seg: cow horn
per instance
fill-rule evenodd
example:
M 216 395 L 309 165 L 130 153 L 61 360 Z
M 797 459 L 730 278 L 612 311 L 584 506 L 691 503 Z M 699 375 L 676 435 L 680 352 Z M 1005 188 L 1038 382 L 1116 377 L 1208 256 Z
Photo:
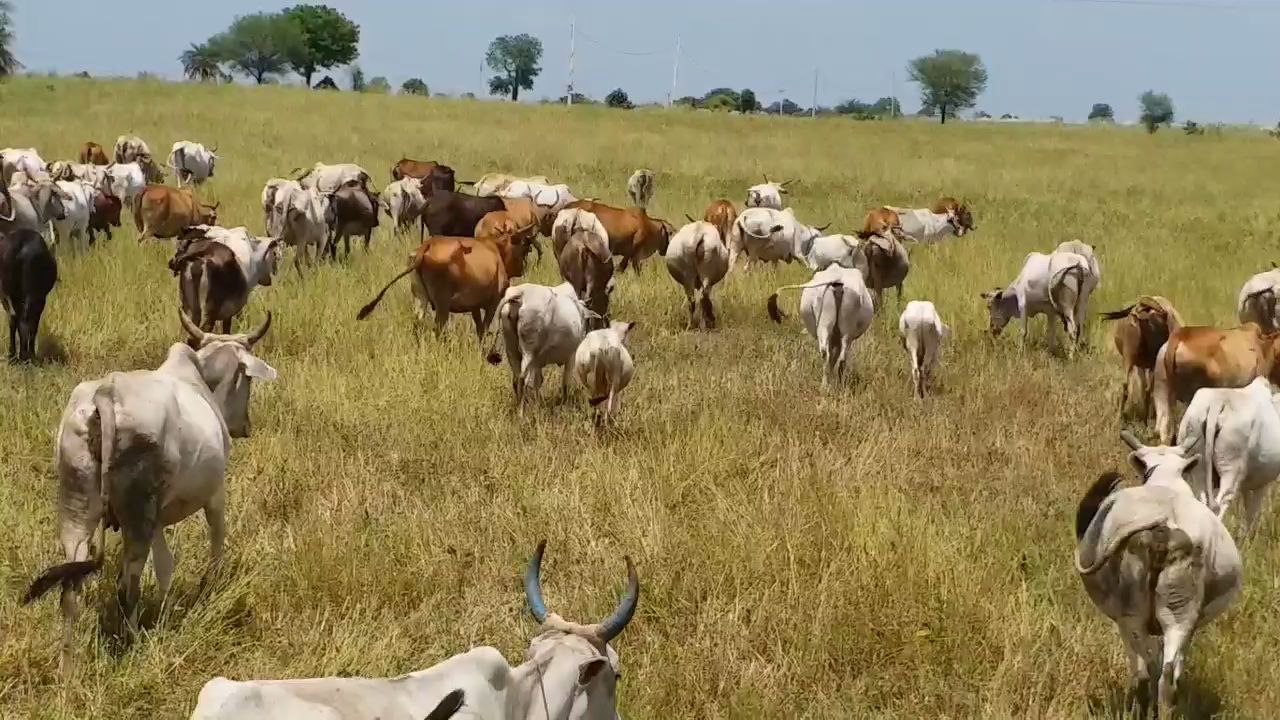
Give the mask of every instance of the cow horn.
M 1130 430 L 1124 430 L 1119 433 L 1121 438 L 1131 449 L 1136 451 L 1144 447 L 1142 443 L 1138 439 Z
M 265 336 L 269 330 L 272 322 L 272 313 L 268 311 L 264 322 L 255 330 L 247 336 L 246 340 L 250 349 Z
M 784 181 L 779 184 L 783 187 L 784 187 L 794 182 L 794 178 L 787 181 Z
M 820 226 L 816 226 L 814 229 L 819 232 L 824 232 L 830 227 L 832 223 L 828 221 L 828 223 Z
M 180 309 L 180 320 L 183 327 L 191 338 L 198 345 L 202 345 L 206 334 L 198 327 L 195 324 L 184 309 Z
M 600 636 L 606 643 L 621 634 L 634 615 L 638 604 L 640 589 L 638 577 L 634 564 L 629 556 L 624 556 L 628 573 L 628 587 L 613 614 L 600 624 Z
M 540 581 L 540 568 L 547 540 L 543 539 L 538 544 L 534 554 L 531 558 L 525 574 L 525 586 L 526 598 L 531 612 L 535 620 L 540 623 L 545 622 L 548 612 L 543 599 Z
M 769 181 L 767 175 L 762 173 L 763 179 L 764 177 L 764 182 L 765 184 L 769 184 Z
M 687 213 L 685 213 L 685 216 L 690 223 L 698 222 L 694 219 L 694 218 Z

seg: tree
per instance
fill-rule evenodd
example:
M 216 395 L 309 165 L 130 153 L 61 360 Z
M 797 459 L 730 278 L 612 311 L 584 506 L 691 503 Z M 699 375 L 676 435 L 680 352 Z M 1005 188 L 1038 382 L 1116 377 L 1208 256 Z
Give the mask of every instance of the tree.
M 705 93 L 700 102 L 700 106 L 710 106 L 713 102 L 714 98 L 721 96 L 727 98 L 731 106 L 736 109 L 740 103 L 740 94 L 736 91 L 730 88 L 725 88 L 715 88 Z
M 1140 120 L 1149 133 L 1154 133 L 1162 125 L 1173 123 L 1175 113 L 1172 101 L 1167 94 L 1156 92 L 1152 90 L 1148 90 L 1139 97 L 1141 111 Z
M 413 95 L 429 96 L 429 89 L 425 82 L 418 78 L 411 78 L 403 83 L 401 87 L 401 93 Z
M 486 64 L 498 74 L 489 79 L 489 92 L 494 95 L 509 95 L 512 101 L 517 101 L 521 89 L 529 90 L 533 88 L 534 79 L 541 73 L 539 62 L 543 51 L 541 41 L 527 34 L 507 35 L 498 37 L 491 42 L 486 55 Z
M 760 110 L 760 104 L 753 90 L 749 89 L 744 89 L 738 93 L 738 100 L 737 109 L 743 113 L 752 113 Z
M 692 96 L 683 96 L 675 100 L 673 104 L 677 106 L 698 107 L 700 99 Z
M 325 75 L 322 79 L 313 86 L 313 89 L 322 90 L 332 90 L 336 91 L 339 90 L 338 86 L 331 76 Z
M 920 85 L 923 105 L 939 110 L 942 124 L 957 111 L 973 107 L 979 95 L 985 90 L 988 74 L 979 56 L 957 50 L 935 50 L 934 54 L 920 57 L 911 61 L 908 66 L 910 80 Z
M 620 88 L 616 88 L 605 97 L 605 102 L 608 107 L 620 109 L 631 109 L 634 107 L 625 91 Z
M 12 48 L 15 39 L 11 21 L 12 3 L 8 0 L 0 0 L 0 79 L 14 74 L 23 67 L 17 59 Z
M 737 104 L 734 99 L 728 95 L 722 94 L 717 94 L 709 96 L 701 102 L 701 108 L 717 111 L 730 111 L 737 109 Z
M 572 105 L 588 105 L 597 104 L 596 101 L 582 93 L 575 91 L 572 96 Z M 561 96 L 556 100 L 554 102 L 555 104 L 566 105 L 568 98 L 567 96 Z
M 359 65 L 352 65 L 350 68 L 350 78 L 352 91 L 361 92 L 365 90 L 367 85 L 364 72 Z
M 288 59 L 305 40 L 298 25 L 279 14 L 257 13 L 236 18 L 227 30 L 211 39 L 207 44 L 216 56 L 236 70 L 251 77 L 259 84 L 263 84 L 267 77 L 285 72 L 289 66 Z
M 1087 119 L 1091 121 L 1096 120 L 1107 122 L 1114 122 L 1114 112 L 1111 106 L 1106 103 L 1095 103 L 1092 107 Z
M 186 79 L 201 82 L 218 82 L 228 80 L 229 76 L 222 70 L 218 53 L 208 42 L 203 44 L 194 44 L 180 55 L 180 59 Z
M 351 63 L 358 57 L 359 26 L 334 9 L 323 5 L 298 5 L 284 10 L 282 15 L 296 24 L 302 33 L 303 42 L 294 47 L 288 58 L 289 65 L 310 87 L 313 74 L 317 71 Z
M 781 102 L 775 102 L 768 106 L 765 112 L 771 114 L 781 114 L 792 115 L 800 113 L 804 111 L 798 104 L 789 99 L 784 98 Z
M 368 81 L 364 89 L 365 92 L 380 94 L 386 94 L 390 92 L 391 88 L 389 81 L 384 76 L 376 76 Z

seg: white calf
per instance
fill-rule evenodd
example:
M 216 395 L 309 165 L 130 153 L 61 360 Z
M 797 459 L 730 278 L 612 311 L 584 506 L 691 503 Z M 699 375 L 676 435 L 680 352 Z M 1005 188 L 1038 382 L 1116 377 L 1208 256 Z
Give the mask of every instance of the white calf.
M 1178 435 L 1178 445 L 1188 454 L 1195 453 L 1205 458 L 1203 475 L 1197 475 L 1194 485 L 1202 500 L 1223 520 L 1236 493 L 1242 493 L 1245 511 L 1244 537 L 1252 536 L 1271 485 L 1280 475 L 1280 411 L 1273 388 L 1265 377 L 1259 377 L 1243 388 L 1204 388 L 1197 391 L 1181 422 Z M 1215 469 L 1218 475 L 1218 484 L 1213 483 Z
M 783 195 L 790 194 L 786 186 L 792 182 L 791 180 L 779 183 L 769 181 L 766 174 L 763 184 L 751 186 L 748 190 L 745 204 L 747 208 L 766 208 L 776 210 L 782 210 L 784 205 Z
M 817 237 L 813 241 L 804 260 L 811 271 L 817 272 L 831 265 L 837 265 L 860 270 L 866 278 L 869 270 L 867 257 L 861 242 L 856 236 L 836 234 Z
M 1157 687 L 1160 704 L 1171 710 L 1186 651 L 1193 634 L 1225 611 L 1241 590 L 1243 571 L 1237 547 L 1221 521 L 1197 499 L 1183 477 L 1200 458 L 1186 455 L 1181 447 L 1144 447 L 1127 431 L 1121 435 L 1134 450 L 1129 461 L 1144 479 L 1144 485 L 1114 491 L 1121 479 L 1115 472 L 1101 476 L 1081 501 L 1077 509 L 1075 567 L 1094 605 L 1116 623 L 1126 648 L 1135 685 L 1147 684 L 1153 663 L 1159 667 Z
M 574 359 L 574 372 L 579 381 L 587 390 L 590 396 L 590 403 L 594 408 L 604 404 L 603 415 L 597 415 L 597 423 L 607 426 L 612 414 L 620 404 L 619 394 L 630 382 L 634 373 L 634 364 L 626 343 L 635 322 L 612 322 L 609 327 L 588 333 L 576 351 Z
M 79 180 L 57 181 L 56 184 L 62 191 L 63 218 L 53 220 L 53 228 L 57 244 L 66 243 L 72 252 L 81 252 L 89 250 L 88 237 L 89 221 L 98 192 L 92 184 Z
M 820 354 L 824 362 L 824 387 L 833 380 L 842 381 L 852 360 L 852 343 L 867 331 L 873 320 L 873 301 L 860 271 L 833 265 L 814 274 L 808 284 L 779 287 L 770 297 L 767 305 L 770 317 L 777 323 L 785 317 L 777 305 L 778 294 L 783 290 L 802 289 L 800 314 L 808 333 L 817 341 Z
M 712 288 L 724 278 L 729 268 L 729 253 L 715 225 L 705 222 L 691 222 L 679 230 L 670 240 L 665 257 L 667 268 L 671 276 L 683 289 L 687 297 L 689 317 L 688 329 L 696 329 L 699 325 L 697 308 L 701 309 L 702 318 L 706 328 L 711 329 L 715 327 L 716 319 L 710 293 Z
M 899 318 L 899 333 L 903 348 L 909 353 L 913 388 L 916 396 L 922 398 L 931 389 L 938 364 L 942 343 L 949 335 L 949 331 L 940 318 L 933 303 L 928 301 L 910 301 Z
M 408 231 L 413 223 L 419 218 L 426 205 L 426 201 L 421 192 L 421 181 L 416 178 L 408 178 L 392 182 L 385 186 L 379 198 L 379 204 L 394 223 L 396 232 L 402 234 Z

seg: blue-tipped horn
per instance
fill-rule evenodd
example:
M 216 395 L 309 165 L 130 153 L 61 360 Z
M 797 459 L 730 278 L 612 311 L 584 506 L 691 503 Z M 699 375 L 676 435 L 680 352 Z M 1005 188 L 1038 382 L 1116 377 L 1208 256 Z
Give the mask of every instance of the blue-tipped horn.
M 540 623 L 545 622 L 548 612 L 543 599 L 540 581 L 540 568 L 547 540 L 543 539 L 539 542 L 534 554 L 531 558 L 525 574 L 525 587 L 526 597 L 530 610 L 536 621 Z
M 623 631 L 632 618 L 637 608 L 640 591 L 638 576 L 634 564 L 629 556 L 624 556 L 628 572 L 628 586 L 627 590 L 613 614 L 601 623 L 601 634 L 604 641 L 609 642 Z

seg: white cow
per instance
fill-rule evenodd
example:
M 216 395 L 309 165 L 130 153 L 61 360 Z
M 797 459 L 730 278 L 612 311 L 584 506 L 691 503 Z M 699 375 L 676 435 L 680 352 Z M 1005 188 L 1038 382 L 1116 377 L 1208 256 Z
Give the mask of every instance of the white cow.
M 778 288 L 768 299 L 769 316 L 777 323 L 785 317 L 777 305 L 778 294 L 785 290 L 802 289 L 800 314 L 807 331 L 817 342 L 819 351 L 824 363 L 823 385 L 827 387 L 833 379 L 841 383 L 852 360 L 852 344 L 868 330 L 872 323 L 874 310 L 871 295 L 859 270 L 832 265 L 813 275 L 809 283 Z
M 998 289 L 981 294 L 988 305 L 991 332 L 997 337 L 1010 320 L 1018 318 L 1022 319 L 1024 347 L 1028 341 L 1030 318 L 1037 315 L 1047 315 L 1050 346 L 1056 346 L 1058 329 L 1056 320 L 1061 322 L 1066 329 L 1069 338 L 1068 355 L 1072 357 L 1080 338 L 1080 319 L 1086 315 L 1092 272 L 1089 259 L 1076 253 L 1056 252 L 1051 255 L 1033 252 L 1027 255 L 1022 270 L 1012 284 L 1002 290 Z
M 23 602 L 31 602 L 56 587 L 62 587 L 63 657 L 68 660 L 80 586 L 85 578 L 103 567 L 109 525 L 119 525 L 123 539 L 120 590 L 128 628 L 136 631 L 140 578 L 148 556 L 153 556 L 159 594 L 162 601 L 172 581 L 174 562 L 163 530 L 203 508 L 210 530 L 211 574 L 222 558 L 224 533 L 224 482 L 231 437 L 241 436 L 247 426 L 251 379 L 274 380 L 277 372 L 251 352 L 270 327 L 270 314 L 260 328 L 250 334 L 216 335 L 203 333 L 183 314 L 182 324 L 198 349 L 175 342 L 159 369 L 111 373 L 100 379 L 80 383 L 71 393 L 55 440 L 55 463 L 59 475 L 58 528 L 67 563 L 49 568 L 33 582 Z M 96 548 L 90 550 L 94 531 L 102 528 Z
M 687 297 L 689 317 L 688 328 L 695 329 L 699 327 L 697 308 L 701 308 L 702 322 L 708 330 L 716 326 L 716 319 L 710 290 L 723 279 L 729 270 L 729 251 L 722 239 L 716 226 L 707 222 L 693 221 L 681 228 L 670 240 L 665 256 L 666 265 L 670 275 L 683 289 Z
M 285 181 L 275 187 L 270 197 L 273 206 L 268 213 L 270 223 L 268 231 L 271 235 L 279 238 L 284 244 L 295 248 L 294 266 L 300 273 L 303 260 L 309 266 L 313 266 L 322 253 L 329 234 L 326 216 L 329 200 L 315 188 L 305 189 L 297 181 Z M 268 190 L 264 189 L 264 200 Z M 315 254 L 311 255 L 313 245 Z
M 510 199 L 525 198 L 530 199 L 535 205 L 546 211 L 554 213 L 564 209 L 568 205 L 578 200 L 566 184 L 545 184 L 532 182 L 524 180 L 513 180 L 495 194 L 501 197 Z
M 13 175 L 11 184 L 0 192 L 6 198 L 1 204 L 8 206 L 8 212 L 0 210 L 0 232 L 7 232 L 18 229 L 28 229 L 47 237 L 50 222 L 63 219 L 66 215 L 65 204 L 70 200 L 65 191 L 52 181 L 46 178 L 39 181 L 28 180 L 25 172 L 19 171 Z
M 312 168 L 303 172 L 295 178 L 305 189 L 316 188 L 323 194 L 330 195 L 343 185 L 353 185 L 368 189 L 371 177 L 365 169 L 358 165 L 351 163 L 346 163 L 329 165 L 318 161 Z
M 103 182 L 105 191 L 121 200 L 125 208 L 131 207 L 134 199 L 145 190 L 148 183 L 145 167 L 136 162 L 128 163 L 113 163 L 103 167 L 104 178 Z
M 815 272 L 831 265 L 837 265 L 860 270 L 865 278 L 868 274 L 868 260 L 862 243 L 856 236 L 837 234 L 820 236 L 814 239 L 804 259 L 809 269 Z
M 1194 453 L 1204 458 L 1203 472 L 1193 483 L 1202 500 L 1223 520 L 1232 501 L 1238 493 L 1243 495 L 1245 514 L 1245 537 L 1252 536 L 1271 485 L 1280 475 L 1280 401 L 1266 377 L 1259 377 L 1243 388 L 1204 388 L 1197 391 L 1180 424 L 1177 443 L 1188 454 Z M 1219 481 L 1213 482 L 1215 470 Z
M 806 264 L 815 239 L 821 236 L 829 225 L 814 227 L 798 222 L 793 209 L 777 210 L 765 208 L 749 208 L 739 215 L 735 223 L 735 231 L 747 256 L 746 268 L 752 259 L 768 262 L 790 261 L 797 260 Z M 731 249 L 730 267 L 735 266 L 738 254 L 736 247 Z
M 406 178 L 389 184 L 383 188 L 379 201 L 382 208 L 392 220 L 398 233 L 406 233 L 420 216 L 426 205 L 426 200 L 421 193 L 421 180 L 414 178 Z
M 64 161 L 56 161 L 48 167 L 48 173 L 51 178 L 56 181 L 60 180 L 64 181 L 81 180 L 88 182 L 96 187 L 105 189 L 106 177 L 105 166 Z
M 23 172 L 30 180 L 38 180 L 44 178 L 48 172 L 48 167 L 35 148 L 16 149 L 12 148 L 0 149 L 0 182 L 9 187 L 16 172 Z
M 628 180 L 627 191 L 633 205 L 647 209 L 652 201 L 656 191 L 655 184 L 655 175 L 652 170 L 644 169 L 637 169 Z
M 628 589 L 612 615 L 601 623 L 582 626 L 547 611 L 541 591 L 540 568 L 546 541 L 540 542 L 525 575 L 525 592 L 532 613 L 542 627 L 525 652 L 525 663 L 512 668 L 498 649 L 479 646 L 432 667 L 393 678 L 330 677 L 309 679 L 234 681 L 218 677 L 203 686 L 191 720 L 257 720 L 261 718 L 310 718 L 330 720 L 444 720 L 448 714 L 433 715 L 452 692 L 463 691 L 465 717 L 481 720 L 617 720 L 616 695 L 620 669 L 618 655 L 610 643 L 625 629 L 635 612 L 639 596 L 639 579 L 628 557 Z
M 763 184 L 755 185 L 749 188 L 745 204 L 747 208 L 764 208 L 776 210 L 782 210 L 784 206 L 783 196 L 789 194 L 787 187 L 793 181 L 771 182 L 765 175 Z
M 1280 315 L 1277 308 L 1277 294 L 1280 289 L 1280 270 L 1273 266 L 1271 270 L 1256 274 L 1244 284 L 1239 292 L 1237 306 L 1238 318 L 1241 324 L 1252 322 L 1258 324 L 1267 334 L 1280 330 Z
M 517 407 L 522 417 L 527 397 L 538 399 L 543 378 L 543 368 L 550 365 L 562 366 L 561 400 L 567 399 L 574 354 L 586 334 L 588 316 L 592 314 L 579 298 L 572 284 L 565 282 L 555 287 L 526 283 L 508 288 L 497 308 L 496 314 L 505 345 Z
M 1239 594 L 1244 573 L 1237 547 L 1221 521 L 1197 499 L 1183 477 L 1200 459 L 1195 455 L 1187 455 L 1181 447 L 1145 447 L 1126 431 L 1121 435 L 1134 451 L 1129 460 L 1145 480 L 1143 485 L 1115 491 L 1121 477 L 1114 472 L 1102 476 L 1082 499 L 1077 511 L 1075 566 L 1094 605 L 1116 623 L 1125 644 L 1134 683 L 1138 686 L 1149 682 L 1153 663 L 1157 669 L 1159 702 L 1171 710 L 1177 685 L 1182 673 L 1185 652 L 1193 634 L 1221 614 Z
M 619 393 L 629 385 L 634 373 L 633 359 L 626 344 L 630 333 L 636 326 L 636 322 L 612 322 L 608 327 L 588 333 L 576 351 L 573 364 L 574 372 L 578 380 L 588 390 L 592 407 L 604 405 L 603 414 L 597 416 L 597 423 L 607 427 L 613 412 L 620 406 Z
M 261 200 L 264 217 L 264 229 L 268 234 L 275 233 L 278 227 L 278 222 L 275 217 L 276 197 L 281 188 L 291 183 L 301 186 L 297 181 L 276 177 L 267 180 L 261 194 Z
M 216 161 L 218 157 L 216 145 L 211 151 L 201 144 L 193 141 L 182 140 L 174 143 L 168 161 L 169 167 L 173 168 L 177 177 L 179 188 L 186 184 L 202 184 L 214 175 Z
M 67 243 L 72 252 L 83 252 L 89 249 L 88 236 L 90 216 L 93 210 L 98 191 L 91 183 L 80 180 L 56 181 L 57 186 L 62 192 L 63 217 L 52 220 L 56 244 Z
M 504 173 L 487 173 L 479 178 L 473 185 L 475 194 L 481 197 L 499 195 L 513 182 L 520 181 L 542 185 L 551 185 L 555 184 L 547 177 L 539 175 L 533 176 L 517 176 Z
M 929 208 L 905 208 L 886 206 L 890 210 L 894 211 L 899 217 L 903 234 L 913 241 L 929 244 L 939 242 L 950 236 L 962 237 L 967 230 L 961 223 L 954 211 L 940 213 L 934 212 Z
M 908 353 L 910 360 L 913 389 L 916 397 L 923 398 L 928 390 L 931 390 L 939 362 L 942 344 L 950 335 L 949 329 L 940 318 L 933 303 L 928 301 L 911 301 L 906 306 L 899 319 L 899 335 L 903 347 Z

